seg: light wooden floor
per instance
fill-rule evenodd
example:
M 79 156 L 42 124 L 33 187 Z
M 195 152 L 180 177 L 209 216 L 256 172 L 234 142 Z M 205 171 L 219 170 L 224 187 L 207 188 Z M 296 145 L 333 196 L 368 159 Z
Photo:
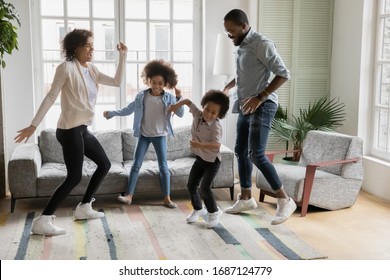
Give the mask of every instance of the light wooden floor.
M 298 209 L 293 215 L 285 224 L 289 228 L 308 244 L 332 260 L 390 260 L 390 240 L 389 236 L 390 228 L 390 202 L 381 200 L 365 192 L 361 192 L 354 206 L 350 208 L 336 211 L 328 211 L 312 207 L 309 207 L 309 211 L 307 217 L 301 217 Z M 26 199 L 17 201 L 15 212 L 36 210 L 40 211 L 45 205 L 47 199 Z M 97 199 L 95 203 L 97 207 L 107 206 L 107 204 L 117 204 L 115 197 L 108 197 L 104 196 Z M 272 214 L 275 210 L 275 200 L 270 197 L 266 197 L 266 201 L 258 204 L 267 210 Z M 229 195 L 226 189 L 215 190 L 217 200 L 230 201 Z M 10 206 L 10 197 L 4 199 L 0 199 L 0 212 L 9 212 Z M 61 207 L 74 207 L 78 202 L 79 198 L 69 198 L 63 203 Z M 172 194 L 173 201 L 187 200 L 188 198 L 185 192 L 181 194 Z M 254 197 L 258 200 L 258 190 L 254 187 L 253 192 Z M 240 190 L 236 185 L 235 195 Z M 152 199 L 151 203 L 155 203 L 157 199 Z M 145 198 L 138 198 L 141 200 L 147 199 Z
M 285 224 L 289 228 L 308 244 L 319 251 L 328 256 L 328 259 L 344 260 L 390 260 L 390 203 L 379 199 L 365 192 L 361 192 L 354 206 L 350 208 L 334 211 L 329 211 L 310 208 L 306 217 L 301 217 L 298 209 L 294 214 Z M 275 211 L 275 205 L 269 202 L 275 201 L 268 197 L 265 203 L 261 203 L 261 206 L 271 212 Z

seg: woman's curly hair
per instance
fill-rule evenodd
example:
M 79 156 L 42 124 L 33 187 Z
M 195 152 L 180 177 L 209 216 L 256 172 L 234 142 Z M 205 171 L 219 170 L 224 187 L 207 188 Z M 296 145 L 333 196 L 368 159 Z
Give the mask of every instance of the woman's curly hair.
M 62 52 L 64 56 L 67 61 L 71 61 L 75 56 L 75 50 L 77 47 L 84 46 L 87 42 L 89 37 L 93 37 L 93 32 L 89 30 L 83 29 L 75 29 L 70 32 L 66 34 L 66 35 L 62 41 Z
M 208 102 L 212 102 L 216 104 L 220 105 L 220 110 L 218 118 L 223 119 L 226 115 L 229 109 L 229 107 L 230 101 L 228 96 L 221 91 L 219 90 L 210 89 L 212 90 L 207 91 L 205 95 L 202 97 L 201 102 L 201 106 L 204 107 Z
M 144 83 L 147 85 L 149 84 L 149 79 L 150 79 L 155 76 L 162 76 L 165 82 L 165 86 L 170 89 L 175 87 L 177 84 L 177 75 L 175 71 L 169 63 L 161 59 L 157 60 L 153 60 L 147 63 L 144 68 L 141 74 L 141 78 L 142 78 Z

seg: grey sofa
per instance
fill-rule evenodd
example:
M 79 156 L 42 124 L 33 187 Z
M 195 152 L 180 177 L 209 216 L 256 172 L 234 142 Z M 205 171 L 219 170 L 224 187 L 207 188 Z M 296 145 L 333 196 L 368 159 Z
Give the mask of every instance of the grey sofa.
M 64 180 L 66 173 L 61 147 L 56 138 L 54 129 L 48 129 L 42 131 L 38 139 L 38 144 L 31 144 L 27 143 L 18 145 L 13 152 L 8 164 L 8 173 L 9 187 L 11 194 L 11 212 L 14 211 L 16 200 L 26 198 L 49 197 L 57 186 Z M 111 130 L 94 132 L 105 150 L 112 164 L 110 171 L 103 181 L 96 194 L 118 194 L 124 191 L 127 184 L 129 172 L 132 165 L 137 139 L 130 130 Z M 172 193 L 178 190 L 185 190 L 190 170 L 195 158 L 189 148 L 189 141 L 191 137 L 190 126 L 173 129 L 175 137 L 168 137 L 167 143 L 168 159 L 168 164 L 171 174 L 171 189 Z M 151 144 L 142 165 L 135 194 L 140 193 L 160 193 L 159 172 L 156 155 Z M 228 147 L 221 145 L 222 161 L 220 169 L 214 182 L 214 188 L 230 188 L 231 200 L 234 196 L 234 154 Z M 69 195 L 83 195 L 90 178 L 97 166 L 86 157 L 83 166 L 83 175 L 81 183 Z

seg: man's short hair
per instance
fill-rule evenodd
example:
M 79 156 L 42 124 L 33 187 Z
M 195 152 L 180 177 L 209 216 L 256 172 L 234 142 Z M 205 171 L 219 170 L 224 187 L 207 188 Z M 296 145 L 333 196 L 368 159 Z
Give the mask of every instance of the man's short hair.
M 239 9 L 233 9 L 225 15 L 224 20 L 225 21 L 230 21 L 236 24 L 236 25 L 249 24 L 248 18 L 245 12 Z

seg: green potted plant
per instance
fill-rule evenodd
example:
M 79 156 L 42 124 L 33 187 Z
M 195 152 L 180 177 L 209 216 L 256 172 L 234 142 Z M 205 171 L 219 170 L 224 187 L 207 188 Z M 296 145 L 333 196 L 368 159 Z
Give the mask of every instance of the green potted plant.
M 307 133 L 311 130 L 319 130 L 330 131 L 337 127 L 341 126 L 346 116 L 344 103 L 340 102 L 338 98 L 334 98 L 330 99 L 327 95 L 315 101 L 311 104 L 309 104 L 308 108 L 299 110 L 299 115 L 295 116 L 287 113 L 287 109 L 285 109 L 279 104 L 278 109 L 272 124 L 272 134 L 278 138 L 278 139 L 286 142 L 286 149 L 287 151 L 291 143 L 294 152 L 292 157 L 290 160 L 295 161 L 299 161 L 303 143 Z
M 4 68 L 6 64 L 3 59 L 5 53 L 11 54 L 14 49 L 18 50 L 18 43 L 17 26 L 13 24 L 15 21 L 20 28 L 20 20 L 19 15 L 16 10 L 13 4 L 5 2 L 4 0 L 0 0 L 0 39 L 1 37 L 0 44 L 0 56 L 1 66 Z
M 2 69 L 7 65 L 3 59 L 3 58 L 6 53 L 11 54 L 14 49 L 18 50 L 18 38 L 17 31 L 18 25 L 20 28 L 20 18 L 13 4 L 8 3 L 3 0 L 0 0 L 0 66 L 0 124 L 0 143 L 5 143 L 4 142 L 4 134 L 3 129 L 4 127 L 2 114 L 3 114 L 3 86 Z M 5 168 L 4 145 L 2 144 L 0 146 L 0 197 L 4 197 L 6 192 L 5 187 Z

